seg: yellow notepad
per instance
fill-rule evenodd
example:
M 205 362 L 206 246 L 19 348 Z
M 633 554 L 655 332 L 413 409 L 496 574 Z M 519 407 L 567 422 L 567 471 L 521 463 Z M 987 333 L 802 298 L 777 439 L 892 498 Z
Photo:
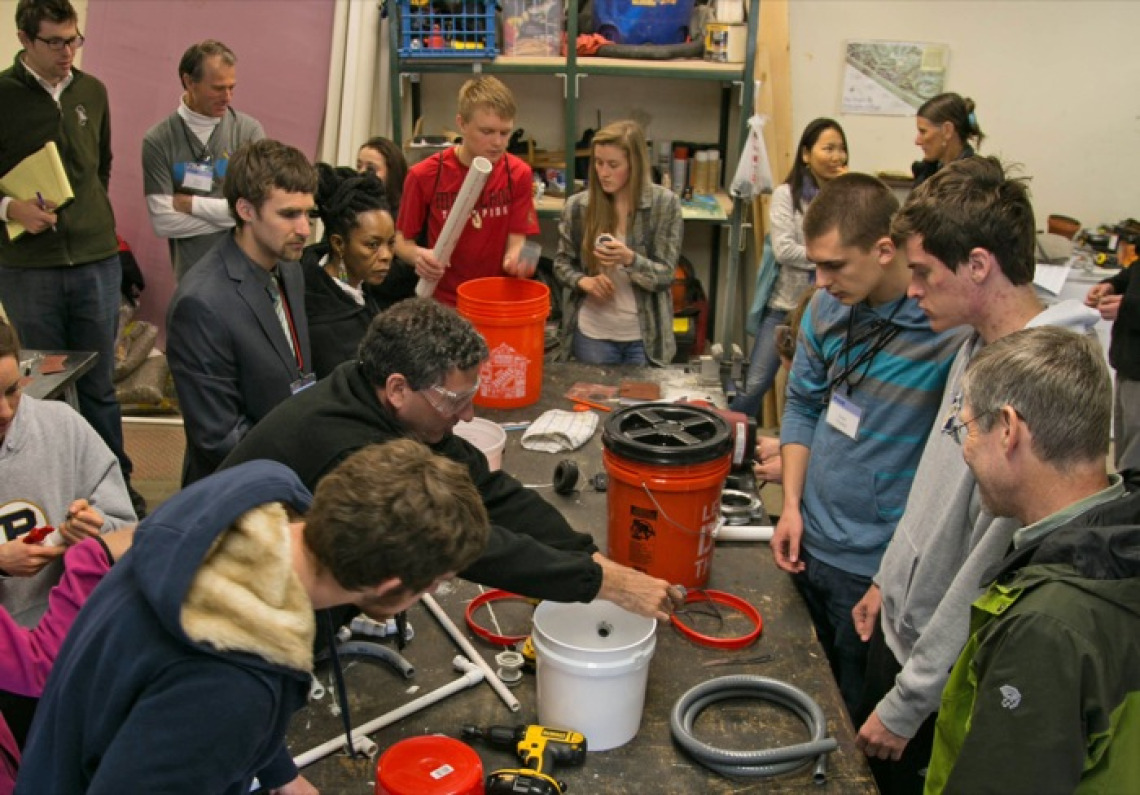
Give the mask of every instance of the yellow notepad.
M 3 195 L 22 200 L 36 200 L 39 196 L 45 201 L 54 202 L 59 209 L 75 197 L 55 143 L 49 141 L 44 147 L 25 158 L 0 179 L 0 191 Z M 9 220 L 6 225 L 9 240 L 15 240 L 27 231 L 22 224 Z

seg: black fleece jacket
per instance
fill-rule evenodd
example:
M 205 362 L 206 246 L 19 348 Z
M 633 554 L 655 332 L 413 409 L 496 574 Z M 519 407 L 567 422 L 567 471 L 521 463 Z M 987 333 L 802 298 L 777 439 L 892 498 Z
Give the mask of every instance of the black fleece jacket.
M 595 598 L 601 586 L 601 567 L 590 556 L 598 549 L 589 535 L 574 531 L 555 508 L 504 471 L 490 471 L 484 453 L 456 435 L 450 434 L 432 447 L 435 452 L 466 465 L 488 511 L 492 525 L 491 541 L 481 557 L 461 575 L 466 579 L 526 596 L 564 602 L 589 601 Z M 292 467 L 309 490 L 315 490 L 320 479 L 350 454 L 366 446 L 408 436 L 392 414 L 379 401 L 356 361 L 339 365 L 329 377 L 283 403 L 260 421 L 238 444 L 219 468 L 224 469 L 253 459 L 270 459 Z
M 1140 381 L 1140 279 L 1131 278 L 1134 266 L 1122 270 L 1114 276 L 1104 281 L 1112 285 L 1114 292 L 1122 297 L 1117 317 L 1112 328 L 1109 352 L 1109 360 L 1119 376 L 1127 380 Z
M 25 234 L 13 243 L 0 240 L 0 267 L 33 268 L 83 265 L 107 258 L 118 252 L 113 213 L 107 192 L 112 160 L 109 111 L 106 89 L 98 79 L 73 68 L 74 80 L 63 91 L 58 105 L 23 64 L 21 53 L 17 53 L 12 67 L 0 73 L 0 174 L 4 174 L 49 141 L 55 141 L 75 197 L 71 203 L 60 209 L 55 231 L 38 234 Z
M 365 303 L 361 305 L 356 303 L 318 263 L 323 254 L 316 245 L 306 248 L 301 261 L 301 266 L 305 281 L 305 308 L 308 321 L 313 371 L 318 378 L 325 378 L 340 364 L 355 358 L 358 346 L 372 319 L 380 310 L 367 285 L 364 286 Z

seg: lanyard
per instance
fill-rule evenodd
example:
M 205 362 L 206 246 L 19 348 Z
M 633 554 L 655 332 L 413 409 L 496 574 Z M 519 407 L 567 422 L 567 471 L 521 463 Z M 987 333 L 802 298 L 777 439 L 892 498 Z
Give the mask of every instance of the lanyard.
M 188 122 L 178 113 L 179 119 L 185 140 L 193 155 L 196 162 L 209 163 L 213 160 L 210 149 L 210 145 L 223 125 L 224 119 L 215 125 L 204 146 L 191 131 Z M 227 112 L 234 112 L 232 108 L 227 108 Z
M 891 322 L 905 301 L 905 296 L 898 301 L 887 318 L 877 317 L 860 329 L 857 335 L 854 329 L 854 319 L 858 305 L 852 305 L 848 316 L 845 342 L 839 355 L 843 357 L 843 369 L 830 381 L 828 393 L 833 393 L 842 383 L 847 385 L 846 393 L 849 397 L 865 378 L 876 355 L 888 345 L 902 331 L 901 327 Z M 865 346 L 851 362 L 851 351 L 859 346 Z M 861 367 L 863 372 L 856 373 Z

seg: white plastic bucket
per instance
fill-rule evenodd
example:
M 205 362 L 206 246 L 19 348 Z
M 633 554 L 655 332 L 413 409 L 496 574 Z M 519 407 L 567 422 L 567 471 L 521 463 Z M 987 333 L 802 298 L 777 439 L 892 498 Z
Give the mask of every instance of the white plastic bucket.
M 589 751 L 603 751 L 624 745 L 636 735 L 641 722 L 650 662 L 655 650 L 656 621 L 627 611 L 608 601 L 596 600 L 590 604 L 542 602 L 533 614 L 533 637 L 537 658 L 537 693 L 539 722 L 544 725 L 577 731 L 585 735 Z
M 466 440 L 482 451 L 488 460 L 491 471 L 500 470 L 503 450 L 506 442 L 506 434 L 502 427 L 496 423 L 485 419 L 476 417 L 471 422 L 460 422 L 455 425 L 453 432 L 458 436 Z

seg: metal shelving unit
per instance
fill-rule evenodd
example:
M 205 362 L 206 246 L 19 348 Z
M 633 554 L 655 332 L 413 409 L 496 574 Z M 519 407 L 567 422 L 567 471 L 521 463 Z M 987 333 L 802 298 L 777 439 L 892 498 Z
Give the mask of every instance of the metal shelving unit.
M 743 143 L 747 132 L 747 121 L 753 111 L 753 79 L 760 0 L 748 0 L 748 23 L 746 56 L 743 64 L 721 64 L 698 60 L 647 61 L 592 57 L 580 58 L 572 50 L 567 57 L 520 57 L 500 56 L 490 60 L 428 60 L 399 57 L 399 20 L 394 17 L 389 25 L 390 91 L 394 141 L 402 146 L 404 137 L 404 94 L 406 86 L 410 93 L 413 120 L 421 114 L 420 76 L 426 74 L 550 75 L 562 81 L 563 134 L 564 152 L 571 153 L 579 136 L 577 125 L 581 78 L 589 76 L 701 81 L 716 84 L 721 93 L 717 143 L 726 156 L 720 160 L 727 173 L 730 162 L 728 148 L 732 104 L 734 92 L 739 109 L 736 141 Z M 717 327 L 716 302 L 722 277 L 729 286 L 739 280 L 742 233 L 745 227 L 744 202 L 722 195 L 721 205 L 730 204 L 727 221 L 689 220 L 694 223 L 711 223 L 709 275 L 709 314 L 710 340 L 725 339 L 724 330 L 732 323 L 731 308 Z M 575 41 L 578 34 L 578 0 L 567 0 L 567 41 Z M 562 201 L 546 197 L 538 206 L 540 218 L 555 218 L 560 214 Z M 727 254 L 724 274 L 720 273 L 721 228 L 727 230 Z M 570 172 L 565 182 L 572 193 L 574 182 Z M 572 157 L 568 157 L 566 168 L 572 172 Z M 389 12 L 395 14 L 395 3 L 389 2 Z

